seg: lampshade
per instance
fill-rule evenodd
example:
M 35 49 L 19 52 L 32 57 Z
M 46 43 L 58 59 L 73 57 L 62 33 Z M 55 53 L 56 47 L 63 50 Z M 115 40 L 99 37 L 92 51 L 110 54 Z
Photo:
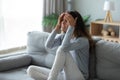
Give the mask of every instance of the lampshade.
M 66 0 L 69 2 L 71 2 L 71 0 Z
M 114 10 L 115 9 L 114 4 L 114 3 L 108 0 L 106 0 L 104 3 L 104 8 L 102 8 L 106 11 Z
M 67 0 L 68 5 L 67 3 L 67 9 L 68 11 L 72 10 L 72 0 Z

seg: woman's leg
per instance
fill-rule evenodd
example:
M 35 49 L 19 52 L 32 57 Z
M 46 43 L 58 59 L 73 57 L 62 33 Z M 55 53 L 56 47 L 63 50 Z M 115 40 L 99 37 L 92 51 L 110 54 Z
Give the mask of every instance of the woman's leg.
M 69 52 L 67 52 L 66 55 L 66 61 L 64 69 L 66 76 L 66 80 L 85 80 L 84 76 L 83 75 L 79 69 L 77 65 L 73 59 L 73 58 Z
M 64 53 L 63 52 L 61 47 L 59 47 L 56 53 L 55 60 L 53 64 L 52 68 L 49 74 L 49 76 L 47 80 L 57 80 L 58 79 L 58 75 L 60 72 L 64 67 L 65 63 L 65 59 L 66 57 Z
M 81 72 L 78 68 L 78 67 L 74 61 L 70 53 L 63 50 L 62 47 L 59 47 L 56 54 L 55 61 L 49 75 L 48 80 L 57 80 L 57 77 L 60 71 L 64 68 L 66 75 L 66 79 L 69 80 L 85 80 L 82 73 Z
M 29 66 L 27 70 L 27 74 L 31 77 L 36 80 L 47 80 L 49 72 L 50 72 L 50 69 L 45 68 L 36 66 Z

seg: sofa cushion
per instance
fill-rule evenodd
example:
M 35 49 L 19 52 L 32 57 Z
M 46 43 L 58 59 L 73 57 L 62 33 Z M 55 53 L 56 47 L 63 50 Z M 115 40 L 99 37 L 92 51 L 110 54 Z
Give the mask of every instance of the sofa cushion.
M 119 43 L 115 43 L 102 40 L 100 40 L 96 45 L 96 50 L 97 64 L 97 68 L 96 66 L 97 70 L 97 74 L 98 78 L 105 80 L 120 80 L 120 45 Z
M 14 69 L 8 71 L 0 72 L 0 80 L 35 80 L 33 79 L 28 76 L 26 71 L 28 67 L 23 67 Z
M 48 67 L 46 68 L 51 68 L 55 57 L 53 54 L 49 54 L 44 52 L 39 52 L 38 54 L 34 52 L 35 53 L 31 53 L 30 55 L 32 58 L 31 64 L 39 66 Z M 37 54 L 37 55 L 36 56 L 36 54 Z
M 27 49 L 28 53 L 31 52 L 29 53 L 34 52 L 42 52 L 40 51 L 45 52 L 46 50 L 45 49 L 45 45 L 44 45 L 48 36 L 49 33 L 45 32 L 35 31 L 31 31 L 33 32 L 29 32 L 28 34 L 28 38 L 27 41 L 28 39 L 27 44 Z
M 0 59 L 0 71 L 3 71 L 13 69 L 20 67 L 26 66 L 30 64 L 31 62 L 31 57 L 29 55 L 25 54 L 19 54 L 21 55 L 16 55 L 5 57 Z
M 40 66 L 44 66 L 50 68 L 51 68 L 53 63 L 56 51 L 55 49 L 53 50 L 49 50 L 45 48 L 45 43 L 49 35 L 49 33 L 45 32 L 35 31 L 31 31 L 33 32 L 29 32 L 28 35 L 27 49 L 27 53 L 32 57 L 32 64 Z

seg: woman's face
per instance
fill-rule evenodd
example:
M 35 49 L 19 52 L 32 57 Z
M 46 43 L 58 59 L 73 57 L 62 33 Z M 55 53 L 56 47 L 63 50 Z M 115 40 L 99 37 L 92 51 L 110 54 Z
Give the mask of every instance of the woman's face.
M 67 20 L 66 20 L 64 15 L 61 25 L 61 31 L 66 32 L 68 28 L 69 25 L 68 24 Z

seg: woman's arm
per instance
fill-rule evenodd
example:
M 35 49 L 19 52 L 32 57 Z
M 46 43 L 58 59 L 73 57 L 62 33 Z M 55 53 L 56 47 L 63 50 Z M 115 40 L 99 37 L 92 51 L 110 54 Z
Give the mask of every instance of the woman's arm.
M 88 47 L 89 49 L 89 42 L 87 38 L 80 37 L 82 38 L 79 38 L 71 42 L 67 45 L 61 46 L 62 47 L 64 51 L 69 51 L 74 50 L 81 49 L 85 47 L 87 48 Z
M 65 14 L 63 13 L 59 16 L 58 21 L 56 26 L 48 38 L 45 44 L 45 47 L 48 48 L 52 48 L 60 45 L 61 43 L 61 37 L 60 36 L 56 38 L 55 39 L 56 34 L 60 31 L 61 25 L 62 20 Z
M 50 34 L 47 39 L 45 45 L 46 48 L 51 48 L 49 49 L 59 46 L 61 43 L 61 39 L 60 35 L 56 37 L 57 32 L 56 32 L 55 28 Z
M 67 51 L 74 50 L 82 48 L 86 46 L 89 46 L 89 43 L 87 38 L 83 38 L 83 37 L 76 39 L 75 39 L 71 42 L 70 42 L 74 29 L 74 27 L 70 26 L 69 26 L 65 36 L 62 43 L 61 48 L 62 46 L 63 50 Z
M 69 26 L 67 30 L 64 38 L 61 46 L 66 46 L 70 44 L 70 40 L 71 40 L 74 29 L 74 27 L 70 26 Z
M 64 37 L 61 47 L 65 50 L 73 50 L 81 48 L 87 45 L 89 45 L 88 42 L 89 41 L 85 38 L 80 38 L 75 40 L 74 38 L 74 41 L 70 42 L 71 39 L 74 31 L 74 29 L 76 26 L 75 27 L 77 18 L 74 19 L 70 14 L 66 13 L 65 18 L 67 21 L 68 26 L 69 25 L 67 30 L 66 33 L 65 37 Z
M 61 46 L 65 46 L 69 45 L 70 41 L 72 37 L 72 36 L 75 26 L 77 18 L 75 19 L 69 14 L 67 13 L 66 12 L 64 17 L 66 21 L 67 19 L 67 23 L 66 24 L 68 25 L 68 29 L 67 30 L 64 38 Z

